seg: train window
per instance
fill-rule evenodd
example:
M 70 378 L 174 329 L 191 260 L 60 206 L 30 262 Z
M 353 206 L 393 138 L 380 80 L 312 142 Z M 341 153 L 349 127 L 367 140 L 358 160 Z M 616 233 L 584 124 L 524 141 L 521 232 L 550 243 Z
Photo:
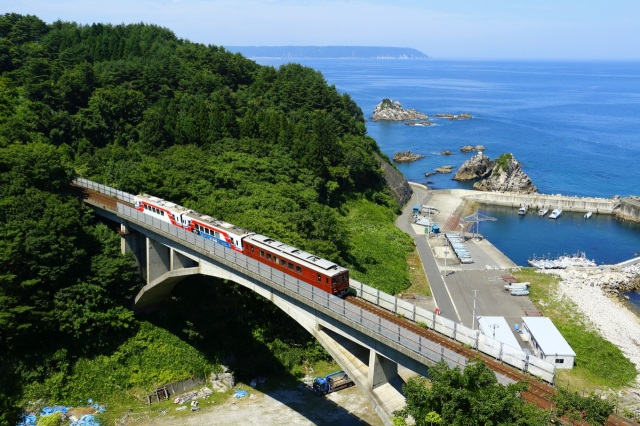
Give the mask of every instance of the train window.
M 321 282 L 321 274 L 317 274 L 317 281 L 320 282 Z
M 293 270 L 293 265 L 290 261 L 288 264 L 288 268 L 292 270 Z
M 287 265 L 286 264 L 286 261 L 283 259 L 280 260 L 280 265 L 283 266 Z
M 215 238 L 216 238 L 220 239 L 221 237 L 220 233 L 216 231 L 214 234 Z
M 267 253 L 266 255 L 266 259 L 269 260 L 271 260 L 272 257 L 270 253 Z
M 300 266 L 296 265 L 296 272 L 298 273 L 302 273 L 302 268 Z
M 259 250 L 261 251 L 258 253 L 260 253 L 260 257 L 264 257 L 265 254 L 263 250 Z
M 254 246 L 250 246 L 251 253 L 254 253 Z
M 273 256 L 273 261 L 276 263 L 278 263 L 278 259 L 277 256 Z

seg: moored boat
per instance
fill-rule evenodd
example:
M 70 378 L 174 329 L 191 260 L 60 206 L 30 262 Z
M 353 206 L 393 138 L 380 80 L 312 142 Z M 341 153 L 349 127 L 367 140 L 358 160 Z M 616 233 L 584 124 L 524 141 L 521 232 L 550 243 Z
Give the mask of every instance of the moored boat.
M 558 208 L 552 211 L 549 216 L 550 219 L 557 219 L 562 213 L 562 209 Z
M 592 216 L 592 212 L 590 211 L 589 211 L 585 213 L 584 218 L 587 219 L 588 219 Z
M 526 215 L 528 210 L 528 206 L 523 204 L 523 206 L 522 204 L 518 210 L 518 214 L 521 215 Z
M 544 216 L 548 213 L 549 209 L 544 207 L 543 207 L 538 210 L 538 216 L 544 217 L 542 216 Z

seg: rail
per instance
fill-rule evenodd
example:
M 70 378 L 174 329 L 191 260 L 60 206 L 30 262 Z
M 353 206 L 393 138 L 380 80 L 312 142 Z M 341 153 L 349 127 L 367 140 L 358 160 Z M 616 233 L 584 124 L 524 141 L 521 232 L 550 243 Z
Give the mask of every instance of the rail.
M 467 358 L 413 333 L 328 293 L 318 289 L 306 283 L 210 240 L 202 238 L 185 230 L 161 221 L 122 204 L 118 203 L 118 213 L 121 217 L 138 222 L 209 253 L 214 259 L 230 263 L 240 272 L 256 274 L 273 288 L 294 292 L 310 303 L 323 307 L 368 330 L 384 337 L 417 354 L 435 362 L 443 360 L 450 366 L 464 368 L 467 362 Z M 421 308 L 352 279 L 349 284 L 357 296 L 371 303 L 473 348 L 506 364 L 538 377 L 553 385 L 555 376 L 555 365 L 525 353 L 521 349 L 509 346 L 491 337 L 440 316 L 431 311 Z M 133 204 L 133 195 L 86 179 L 75 179 L 75 185 L 115 197 L 129 204 Z

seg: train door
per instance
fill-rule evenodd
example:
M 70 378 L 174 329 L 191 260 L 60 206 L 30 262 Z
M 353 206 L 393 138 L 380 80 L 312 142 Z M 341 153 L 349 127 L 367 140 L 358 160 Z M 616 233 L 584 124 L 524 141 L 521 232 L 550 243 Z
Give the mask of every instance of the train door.
M 181 214 L 180 216 L 181 220 L 181 224 L 184 229 L 188 229 L 189 228 L 191 223 L 191 219 L 186 216 L 187 215 Z

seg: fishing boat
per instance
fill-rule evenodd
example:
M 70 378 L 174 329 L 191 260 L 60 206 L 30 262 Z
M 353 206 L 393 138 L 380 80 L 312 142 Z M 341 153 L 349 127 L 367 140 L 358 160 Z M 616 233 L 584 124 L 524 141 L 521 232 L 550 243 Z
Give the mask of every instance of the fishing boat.
M 546 215 L 550 209 L 543 207 L 538 210 L 538 216 L 542 217 Z
M 562 213 L 562 209 L 558 208 L 552 211 L 549 216 L 550 219 L 557 219 Z
M 584 219 L 588 219 L 592 216 L 592 212 L 590 211 L 586 212 L 584 215 Z
M 521 215 L 526 215 L 528 210 L 528 206 L 523 204 L 523 206 L 522 204 L 518 210 L 518 214 Z

